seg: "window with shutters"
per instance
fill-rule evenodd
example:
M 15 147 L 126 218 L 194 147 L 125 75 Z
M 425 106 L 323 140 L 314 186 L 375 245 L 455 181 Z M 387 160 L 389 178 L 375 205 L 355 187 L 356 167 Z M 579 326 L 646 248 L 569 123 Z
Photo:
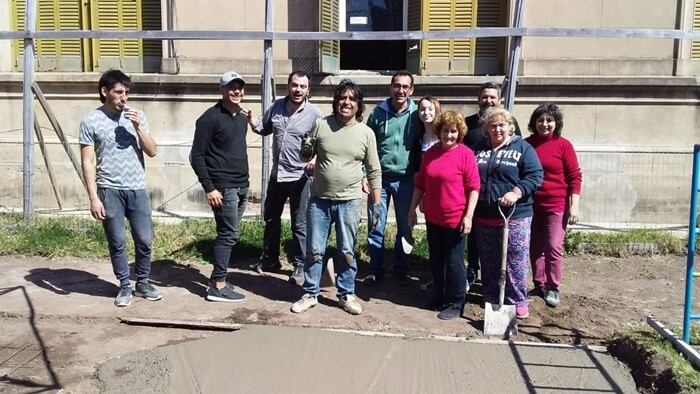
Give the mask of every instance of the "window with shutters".
M 80 39 L 44 40 L 36 40 L 35 46 L 36 56 L 36 68 L 40 71 L 83 71 L 83 47 Z M 63 30 L 82 30 L 82 7 L 81 0 L 39 0 L 37 6 L 37 24 L 36 29 L 40 31 Z M 16 0 L 11 2 L 11 11 L 13 16 L 13 30 L 24 30 L 24 24 L 26 4 L 25 0 Z M 13 40 L 12 44 L 13 50 L 13 65 L 16 70 L 22 70 L 24 50 L 22 40 Z
M 443 39 L 421 40 L 415 40 L 407 42 L 407 68 L 415 73 L 423 75 L 441 75 L 473 74 L 475 61 L 475 40 L 471 38 L 454 40 Z M 407 18 L 408 30 L 437 31 L 450 31 L 460 29 L 467 29 L 476 27 L 477 0 L 408 0 L 408 13 Z
M 102 71 L 112 68 L 118 68 L 130 72 L 159 72 L 162 53 L 160 41 L 132 39 L 63 39 L 59 40 L 37 40 L 36 45 L 37 71 Z M 161 30 L 161 9 L 160 0 L 37 0 L 37 30 Z M 13 18 L 13 30 L 24 30 L 25 0 L 10 0 L 11 10 Z M 22 40 L 13 40 L 14 70 L 22 70 L 23 45 Z
M 340 67 L 340 42 L 337 40 L 326 40 L 320 42 L 319 49 L 320 72 L 333 73 L 338 71 Z M 339 31 L 339 4 L 338 0 L 319 0 L 319 30 L 322 32 L 335 32 Z
M 487 37 L 489 38 L 476 38 L 475 59 L 474 72 L 476 75 L 499 74 L 504 72 L 504 65 L 506 46 L 506 38 Z M 509 26 L 506 17 L 507 5 L 505 0 L 478 0 L 477 27 L 496 27 Z

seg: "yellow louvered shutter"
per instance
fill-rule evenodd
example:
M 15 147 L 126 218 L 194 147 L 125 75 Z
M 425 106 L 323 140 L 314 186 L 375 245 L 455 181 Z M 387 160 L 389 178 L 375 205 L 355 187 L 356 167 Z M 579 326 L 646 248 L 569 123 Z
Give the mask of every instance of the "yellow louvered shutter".
M 142 6 L 141 18 L 143 30 L 162 30 L 161 11 L 161 5 L 160 0 L 141 0 Z M 161 40 L 143 40 L 144 71 L 148 72 L 152 71 L 159 72 L 162 59 L 162 44 Z
M 695 0 L 694 6 L 693 21 L 693 31 L 700 31 L 700 0 Z M 700 60 L 700 40 L 693 40 L 691 47 L 691 60 Z
M 410 71 L 416 74 L 420 74 L 420 47 L 421 43 L 420 40 L 409 40 L 407 43 L 407 51 L 406 68 Z M 421 25 L 421 12 L 422 0 L 408 0 L 407 30 L 412 31 L 417 31 L 422 30 Z
M 67 39 L 57 40 L 45 39 L 36 41 L 35 48 L 37 61 L 36 66 L 38 71 L 83 71 L 83 47 L 80 39 Z M 36 30 L 41 31 L 50 31 L 55 30 L 68 31 L 81 29 L 83 8 L 80 0 L 39 0 L 37 6 L 37 23 Z M 23 31 L 26 4 L 25 0 L 16 0 L 11 3 L 14 21 L 13 28 Z M 13 40 L 13 51 L 15 62 L 14 68 L 19 71 L 23 66 L 23 40 Z
M 340 42 L 337 40 L 326 40 L 320 41 L 319 52 L 320 72 L 335 73 L 339 70 L 340 64 Z M 338 0 L 320 0 L 319 7 L 319 30 L 322 32 L 337 32 L 339 29 L 339 5 Z
M 473 74 L 475 39 L 446 40 L 428 40 L 422 43 L 421 52 L 422 71 L 431 74 Z M 423 0 L 423 9 L 428 11 L 423 13 L 422 24 L 422 30 L 435 31 L 448 31 L 475 27 L 476 21 L 476 0 Z
M 488 37 L 476 39 L 475 59 L 475 74 L 479 75 L 490 74 L 498 74 L 503 72 L 503 68 L 502 64 L 505 45 L 505 38 Z M 479 0 L 476 26 L 481 27 L 497 27 L 504 26 L 504 21 L 501 12 L 501 0 Z
M 26 4 L 24 0 L 15 0 L 10 2 L 12 19 L 12 29 L 15 31 L 24 31 L 25 13 Z M 14 64 L 13 67 L 16 71 L 20 71 L 23 65 L 22 60 L 24 53 L 24 47 L 23 40 L 19 39 L 11 41 Z
M 142 71 L 142 40 L 136 39 L 96 39 L 92 41 L 93 58 L 93 69 L 97 71 L 104 71 L 111 68 L 118 68 L 125 71 L 138 72 Z M 91 30 L 119 31 L 124 30 L 141 30 L 141 0 L 91 0 Z

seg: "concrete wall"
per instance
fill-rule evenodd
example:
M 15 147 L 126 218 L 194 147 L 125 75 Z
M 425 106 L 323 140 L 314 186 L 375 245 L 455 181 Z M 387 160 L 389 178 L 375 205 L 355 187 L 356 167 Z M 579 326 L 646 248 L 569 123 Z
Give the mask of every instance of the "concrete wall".
M 553 101 L 561 105 L 565 115 L 564 135 L 573 141 L 579 152 L 584 171 L 584 213 L 587 222 L 606 223 L 682 223 L 687 215 L 687 193 L 689 186 L 690 152 L 694 143 L 700 140 L 700 97 L 699 80 L 694 78 L 544 77 L 521 77 L 514 113 L 525 133 L 531 111 L 543 101 Z M 160 147 L 157 158 L 146 160 L 148 179 L 154 206 L 182 213 L 207 213 L 208 209 L 201 189 L 188 163 L 188 156 L 196 118 L 217 99 L 217 75 L 183 76 L 135 75 L 136 86 L 131 95 L 130 105 L 146 111 L 152 132 Z M 0 193 L 0 206 L 18 208 L 22 207 L 22 131 L 21 74 L 0 74 L 0 144 L 0 178 L 6 182 Z M 77 129 L 83 115 L 100 104 L 94 91 L 98 74 L 79 74 L 75 76 L 38 73 L 39 81 L 55 114 L 78 154 Z M 456 109 L 466 115 L 476 111 L 475 97 L 479 85 L 487 79 L 472 77 L 418 77 L 415 98 L 430 93 L 440 98 L 444 108 Z M 37 116 L 49 143 L 49 155 L 57 173 L 66 209 L 87 209 L 88 205 L 81 185 L 41 110 Z M 57 207 L 38 147 L 35 151 L 35 206 L 44 209 Z M 388 95 L 389 76 L 353 76 L 365 88 L 367 111 Z M 250 133 L 248 139 L 252 197 L 259 198 L 261 185 L 261 138 Z M 333 89 L 342 75 L 315 80 L 312 87 L 313 101 L 329 114 Z M 260 112 L 260 85 L 248 83 L 244 102 L 256 113 Z M 286 87 L 278 84 L 277 91 L 282 96 Z M 630 154 L 620 152 L 639 151 L 648 153 Z M 276 81 L 284 81 L 286 76 L 280 75 Z
M 527 37 L 523 38 L 522 75 L 657 75 L 664 76 L 673 75 L 674 40 L 645 39 L 572 38 Z M 630 28 L 675 29 L 679 0 L 617 0 L 613 1 L 599 0 L 542 0 L 535 3 L 529 1 L 525 16 L 525 26 L 530 27 L 594 28 Z
M 185 74 L 221 73 L 232 68 L 243 74 L 261 74 L 263 65 L 263 41 L 219 41 L 181 40 L 174 43 L 176 56 L 164 61 L 163 72 L 174 73 L 179 65 L 179 72 Z M 174 11 L 174 30 L 207 30 L 264 31 L 265 27 L 264 10 L 266 2 L 258 0 L 242 0 L 233 2 L 228 0 L 210 0 L 205 3 L 195 0 L 176 0 Z M 273 45 L 274 69 L 281 73 L 291 72 L 291 63 L 288 52 L 288 45 L 286 41 L 275 41 Z M 274 1 L 273 20 L 273 31 L 284 31 L 288 29 L 287 0 Z

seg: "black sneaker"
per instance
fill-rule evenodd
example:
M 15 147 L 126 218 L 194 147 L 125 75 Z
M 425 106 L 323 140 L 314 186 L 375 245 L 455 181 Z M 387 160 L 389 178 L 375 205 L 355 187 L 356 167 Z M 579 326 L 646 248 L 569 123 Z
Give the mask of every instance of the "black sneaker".
M 261 260 L 253 264 L 249 265 L 249 268 L 261 274 L 265 271 L 270 272 L 274 272 L 278 271 L 282 268 L 282 264 L 278 261 L 270 262 L 266 260 Z
M 245 300 L 246 296 L 233 290 L 230 286 L 225 286 L 219 289 L 214 286 L 210 285 L 207 292 L 206 300 L 210 301 L 219 302 L 240 302 Z
M 162 295 L 154 286 L 149 283 L 137 283 L 134 294 L 136 296 L 144 298 L 150 301 L 156 301 L 162 299 Z
M 374 274 L 370 274 L 368 275 L 362 279 L 362 283 L 366 285 L 371 286 L 381 281 L 383 276 Z
M 457 318 L 461 315 L 461 310 L 462 310 L 461 306 L 459 306 L 451 305 L 440 312 L 437 317 L 442 320 L 451 320 Z
M 296 265 L 292 273 L 289 277 L 289 282 L 296 285 L 303 285 L 304 281 L 304 269 L 303 265 Z

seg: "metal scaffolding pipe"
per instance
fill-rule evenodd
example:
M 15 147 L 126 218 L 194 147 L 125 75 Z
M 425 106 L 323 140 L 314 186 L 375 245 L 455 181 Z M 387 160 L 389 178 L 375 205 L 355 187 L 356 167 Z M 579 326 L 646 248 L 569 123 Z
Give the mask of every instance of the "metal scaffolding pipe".
M 272 40 L 266 39 L 264 42 L 264 54 L 263 73 L 261 91 L 261 98 L 262 114 L 272 106 L 272 82 L 273 78 L 272 61 Z M 261 190 L 261 218 L 264 218 L 265 210 L 265 201 L 267 197 L 267 188 L 269 180 L 271 159 L 270 150 L 271 152 L 271 135 L 267 135 L 262 137 L 262 167 Z M 273 0 L 266 0 L 265 7 L 265 32 L 271 32 L 273 28 L 272 24 L 273 18 Z
M 33 195 L 33 138 L 34 116 L 34 102 L 32 88 L 34 73 L 34 40 L 29 33 L 24 39 L 23 88 L 23 216 L 26 223 L 30 224 L 34 218 Z M 35 30 L 36 22 L 36 0 L 27 0 L 26 4 L 25 19 L 25 32 L 31 33 Z
M 521 53 L 522 36 L 513 36 L 511 40 L 511 48 L 508 71 L 504 88 L 506 89 L 504 106 L 509 112 L 513 111 L 519 64 Z M 516 0 L 516 6 L 514 16 L 513 28 L 522 28 L 526 0 Z

